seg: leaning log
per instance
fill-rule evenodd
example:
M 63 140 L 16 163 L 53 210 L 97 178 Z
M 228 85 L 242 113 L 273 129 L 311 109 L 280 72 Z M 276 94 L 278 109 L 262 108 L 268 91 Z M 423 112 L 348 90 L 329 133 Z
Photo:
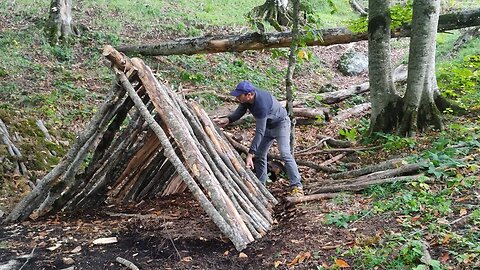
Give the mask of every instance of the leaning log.
M 28 172 L 26 167 L 23 162 L 23 157 L 20 151 L 11 140 L 7 127 L 4 122 L 0 119 L 0 143 L 5 144 L 7 148 L 7 151 L 11 157 L 16 163 L 15 174 L 23 175 L 27 176 Z M 29 181 L 30 186 L 33 188 L 33 183 Z
M 180 159 L 175 153 L 174 149 L 169 147 L 170 148 L 165 148 L 165 154 L 175 166 L 185 182 L 190 188 L 193 194 L 205 208 L 207 212 L 212 218 L 213 220 L 223 233 L 229 237 L 235 243 L 239 243 L 239 247 L 244 249 L 242 236 L 237 234 L 236 231 L 231 228 L 224 219 L 215 209 L 211 204 L 208 199 L 194 180 L 185 167 Z M 145 119 L 149 125 L 162 142 L 170 141 L 158 123 L 154 119 L 144 105 L 142 101 L 134 91 L 127 78 L 122 72 L 117 71 L 117 76 L 126 90 Z M 148 80 L 148 75 L 144 74 L 147 78 L 143 80 Z
M 119 51 L 128 54 L 135 54 L 155 56 L 162 55 L 177 55 L 184 54 L 189 55 L 207 53 L 236 52 L 240 52 L 248 50 L 259 50 L 273 48 L 289 47 L 292 41 L 292 32 L 286 32 L 262 34 L 254 32 L 243 35 L 237 35 L 209 36 L 194 38 L 188 38 L 169 41 L 151 45 L 144 45 L 122 46 L 118 48 Z M 368 40 L 368 33 L 355 33 L 345 28 L 330 28 L 317 30 L 310 32 L 300 32 L 301 37 L 310 34 L 313 38 L 305 43 L 308 46 L 327 46 L 335 44 L 342 44 L 365 40 Z M 439 19 L 438 31 L 440 32 L 480 25 L 480 9 L 471 10 L 441 15 Z M 397 28 L 391 31 L 391 37 L 406 37 L 410 36 L 410 25 Z
M 33 213 L 43 207 L 47 197 L 51 191 L 55 193 L 55 189 L 52 190 L 52 187 L 60 183 L 64 186 L 66 180 L 65 176 L 76 160 L 83 159 L 86 154 L 89 147 L 108 123 L 112 112 L 124 93 L 121 88 L 114 86 L 112 91 L 84 131 L 77 137 L 77 141 L 62 159 L 59 164 L 40 180 L 32 191 L 18 203 L 6 218 L 5 222 L 11 222 L 25 219 Z M 60 186 L 57 191 L 61 190 Z
M 237 250 L 241 250 L 253 241 L 262 237 L 272 227 L 274 220 L 272 216 L 273 208 L 277 201 L 245 165 L 227 141 L 216 130 L 208 115 L 192 102 L 188 103 L 156 79 L 151 69 L 139 59 L 130 59 L 107 45 L 103 54 L 111 63 L 118 80 L 113 92 L 59 164 L 39 182 L 37 186 L 16 206 L 7 218 L 7 222 L 32 219 L 62 211 L 74 211 L 98 206 L 105 203 L 137 202 L 144 199 L 183 192 L 187 188 L 223 234 L 231 240 Z

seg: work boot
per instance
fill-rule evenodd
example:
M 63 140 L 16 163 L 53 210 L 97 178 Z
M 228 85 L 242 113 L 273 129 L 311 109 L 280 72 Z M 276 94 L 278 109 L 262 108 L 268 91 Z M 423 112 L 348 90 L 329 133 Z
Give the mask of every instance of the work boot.
M 298 187 L 296 186 L 292 188 L 290 192 L 290 196 L 295 197 L 300 197 L 304 196 L 304 192 L 302 187 Z

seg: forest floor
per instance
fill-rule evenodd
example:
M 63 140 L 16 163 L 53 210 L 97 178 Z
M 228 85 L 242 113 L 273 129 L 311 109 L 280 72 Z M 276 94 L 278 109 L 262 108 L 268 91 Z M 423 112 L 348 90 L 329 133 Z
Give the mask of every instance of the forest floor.
M 372 218 L 362 219 L 346 228 L 341 228 L 331 225 L 324 225 L 323 216 L 330 211 L 357 211 L 368 206 L 369 200 L 358 195 L 349 196 L 341 206 L 325 201 L 298 205 L 294 208 L 282 209 L 283 203 L 279 204 L 277 223 L 272 230 L 259 240 L 251 244 L 241 253 L 237 252 L 231 243 L 223 237 L 219 231 L 189 194 L 149 201 L 138 205 L 107 206 L 93 211 L 58 216 L 6 226 L 0 233 L 0 239 L 7 242 L 9 248 L 0 252 L 0 267 L 15 258 L 17 266 L 10 269 L 19 269 L 20 265 L 26 264 L 22 269 L 63 269 L 74 265 L 76 269 L 128 269 L 115 262 L 116 257 L 126 258 L 141 269 L 286 269 L 290 267 L 297 269 L 312 269 L 320 265 L 327 267 L 335 263 L 336 249 L 351 247 L 355 245 L 368 245 L 365 241 L 375 242 L 385 231 L 396 231 L 399 224 L 391 217 L 376 216 Z M 277 182 L 270 187 L 280 200 L 285 194 L 276 193 L 283 189 L 284 183 Z M 95 244 L 94 240 L 114 236 L 118 242 L 107 244 Z

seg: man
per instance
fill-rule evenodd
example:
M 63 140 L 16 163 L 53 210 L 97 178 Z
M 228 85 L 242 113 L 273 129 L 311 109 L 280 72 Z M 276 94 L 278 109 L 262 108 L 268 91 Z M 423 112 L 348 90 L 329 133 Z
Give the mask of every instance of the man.
M 256 127 L 255 134 L 246 158 L 246 167 L 250 169 L 254 169 L 256 175 L 264 185 L 267 179 L 267 156 L 269 149 L 275 139 L 277 140 L 279 152 L 284 163 L 290 183 L 291 191 L 291 196 L 303 196 L 303 191 L 300 174 L 296 163 L 290 151 L 290 133 L 291 123 L 286 110 L 270 93 L 256 88 L 248 81 L 241 81 L 231 93 L 237 100 L 240 103 L 236 110 L 230 114 L 227 118 L 222 118 L 215 121 L 219 126 L 223 127 L 238 120 L 249 110 L 256 120 Z M 255 156 L 255 161 L 252 160 Z

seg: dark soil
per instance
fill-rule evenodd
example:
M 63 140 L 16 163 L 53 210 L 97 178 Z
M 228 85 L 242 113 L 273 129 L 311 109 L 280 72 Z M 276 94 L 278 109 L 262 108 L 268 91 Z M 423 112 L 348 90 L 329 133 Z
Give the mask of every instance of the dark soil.
M 331 265 L 336 249 L 362 244 L 361 239 L 370 239 L 382 235 L 384 230 L 394 231 L 397 223 L 390 218 L 377 216 L 371 219 L 362 219 L 346 228 L 341 228 L 331 225 L 324 225 L 323 216 L 331 210 L 356 211 L 368 205 L 368 201 L 359 196 L 345 197 L 345 202 L 333 204 L 326 201 L 287 207 L 283 202 L 278 205 L 276 212 L 278 222 L 271 231 L 261 239 L 251 244 L 240 254 L 227 239 L 226 240 L 189 193 L 177 196 L 147 201 L 136 205 L 125 205 L 119 206 L 107 205 L 93 211 L 53 216 L 46 219 L 5 226 L 0 231 L 0 242 L 7 242 L 9 247 L 0 253 L 0 266 L 15 258 L 18 265 L 25 264 L 22 269 L 63 269 L 74 265 L 76 269 L 128 269 L 115 261 L 118 256 L 130 261 L 141 269 L 271 269 L 275 267 L 287 270 L 289 265 L 299 269 L 311 269 L 319 265 Z M 94 245 L 93 240 L 105 237 L 116 237 L 117 243 Z M 285 179 L 270 185 L 277 192 L 283 190 Z M 305 260 L 300 263 L 294 261 L 297 256 Z M 32 255 L 28 262 L 25 255 Z M 276 194 L 280 198 L 285 194 Z

